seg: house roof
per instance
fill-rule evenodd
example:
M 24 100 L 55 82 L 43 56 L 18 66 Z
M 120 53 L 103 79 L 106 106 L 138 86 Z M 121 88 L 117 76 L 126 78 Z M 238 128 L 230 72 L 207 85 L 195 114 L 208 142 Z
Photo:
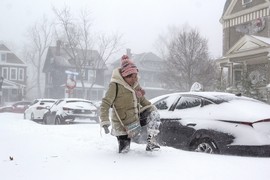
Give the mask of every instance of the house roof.
M 235 43 L 235 45 L 229 50 L 225 56 L 217 60 L 216 62 L 220 64 L 226 64 L 232 61 L 232 59 L 238 60 L 238 58 L 240 58 L 241 62 L 243 58 L 240 57 L 245 57 L 250 56 L 249 60 L 250 62 L 249 63 L 263 62 L 267 60 L 266 59 L 254 58 L 252 60 L 251 56 L 255 56 L 258 54 L 267 53 L 267 55 L 270 51 L 270 38 L 259 36 L 249 35 L 245 35 Z M 249 58 L 244 58 L 244 60 L 247 59 Z
M 10 51 L 4 44 L 0 44 L 0 51 Z
M 162 65 L 164 62 L 164 60 L 163 60 L 159 57 L 153 53 L 151 52 L 146 53 L 138 54 L 134 55 L 135 62 L 137 66 L 140 70 L 151 70 L 155 71 L 157 67 L 152 66 L 153 64 L 162 66 Z
M 153 53 L 151 52 L 147 52 L 149 53 L 134 54 L 133 58 L 135 61 L 140 63 L 144 61 L 153 61 L 158 62 L 156 61 L 160 62 L 163 62 L 163 60 L 159 57 Z
M 19 58 L 11 51 L 3 44 L 0 44 L 0 52 L 3 52 L 7 54 L 7 58 L 6 63 L 11 64 L 16 64 L 25 65 L 24 61 L 23 61 Z
M 159 64 L 162 66 L 162 63 L 165 61 L 153 53 L 151 52 L 145 52 L 147 53 L 133 54 L 131 58 L 133 62 L 134 62 L 139 70 L 151 70 L 152 67 L 154 71 L 155 70 L 157 69 L 150 65 L 150 63 L 154 63 Z M 121 59 L 118 59 L 112 63 L 113 68 L 120 67 L 120 65 Z
M 239 0 L 227 0 L 224 6 L 222 17 L 221 16 L 220 22 L 222 23 L 223 20 L 226 20 L 242 16 L 246 14 L 260 10 L 266 8 L 268 8 L 270 4 L 269 0 L 261 1 L 263 2 L 257 2 L 260 3 L 250 7 L 244 7 L 240 10 L 234 10 L 239 7 L 235 7 L 240 3 L 243 3 Z
M 266 37 L 259 36 L 251 35 L 253 37 L 256 39 L 257 39 L 269 45 L 270 45 L 270 38 Z
M 75 67 L 74 63 L 72 61 L 72 53 L 70 49 L 62 48 L 59 49 L 59 52 L 56 51 L 58 51 L 57 47 L 53 46 L 52 46 L 50 47 L 49 47 L 43 70 L 44 71 L 46 71 L 49 67 L 50 69 L 50 64 L 53 64 L 54 66 L 63 67 Z M 88 50 L 87 53 L 88 61 L 93 60 L 97 62 L 102 62 L 97 64 L 95 64 L 85 66 L 89 68 L 102 69 L 106 69 L 106 66 L 102 58 L 96 50 Z M 80 49 L 76 49 L 76 57 L 79 59 L 84 59 L 83 52 L 84 54 L 84 51 Z
M 263 49 L 268 48 L 269 48 L 270 42 L 270 38 L 258 36 L 250 35 L 245 35 L 235 43 L 235 45 L 231 47 L 231 48 L 227 53 L 226 55 L 229 56 L 229 55 L 238 54 L 244 52 L 248 52 L 261 50 L 266 51 Z
M 226 0 L 223 11 L 222 15 L 224 15 L 228 8 L 232 0 Z
M 24 85 L 26 84 L 18 83 L 14 82 L 6 79 L 4 79 L 2 88 L 5 89 L 19 89 L 27 87 Z

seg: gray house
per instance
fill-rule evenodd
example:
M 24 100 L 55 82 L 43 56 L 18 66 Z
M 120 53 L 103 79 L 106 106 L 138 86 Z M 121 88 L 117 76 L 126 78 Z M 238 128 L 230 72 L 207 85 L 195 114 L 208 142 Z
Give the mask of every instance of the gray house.
M 0 104 L 4 104 L 6 102 L 19 101 L 23 99 L 25 95 L 26 81 L 27 78 L 26 74 L 27 72 L 27 68 L 26 64 L 11 51 L 3 44 L 0 44 L 0 76 L 3 81 L 0 94 L 1 98 L 0 100 Z
M 234 92 L 241 92 L 249 96 L 265 101 L 270 102 L 270 27 L 270 2 L 267 0 L 227 0 L 225 4 L 223 14 L 220 20 L 223 27 L 223 57 L 222 57 L 216 61 L 220 65 L 221 73 L 221 84 L 226 84 L 227 90 Z M 226 76 L 225 79 L 222 77 Z
M 76 49 L 76 57 L 77 61 L 83 62 L 82 70 L 78 70 L 75 65 L 75 63 L 71 56 L 70 57 L 71 50 L 65 47 L 61 46 L 61 42 L 59 40 L 56 46 L 49 47 L 45 61 L 43 71 L 45 74 L 45 97 L 50 98 L 59 98 L 68 97 L 85 98 L 91 100 L 100 100 L 104 93 L 104 72 L 107 68 L 104 63 L 98 52 L 94 50 L 87 50 L 87 52 L 80 49 Z M 70 79 L 74 80 L 76 84 L 71 88 L 67 85 Z M 83 91 L 84 88 L 87 91 Z M 83 55 L 87 54 L 87 56 Z
M 148 98 L 152 98 L 169 92 L 166 88 L 165 90 L 164 83 L 160 80 L 163 78 L 159 78 L 162 76 L 164 64 L 166 62 L 159 57 L 153 53 L 152 52 L 137 54 L 131 54 L 131 53 L 130 49 L 127 49 L 127 54 L 132 60 L 135 63 L 139 70 L 139 80 L 140 84 L 145 91 L 146 91 L 146 95 L 144 95 Z M 118 59 L 111 64 L 111 69 L 106 75 L 107 85 L 111 77 L 111 74 L 113 69 L 119 67 L 121 61 L 122 60 Z

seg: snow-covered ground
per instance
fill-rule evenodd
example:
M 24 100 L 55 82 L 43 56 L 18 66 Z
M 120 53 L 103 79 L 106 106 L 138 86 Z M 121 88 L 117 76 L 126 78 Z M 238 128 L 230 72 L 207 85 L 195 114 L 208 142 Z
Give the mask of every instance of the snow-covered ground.
M 99 125 L 94 123 L 80 123 L 68 125 L 44 125 L 33 122 L 29 120 L 24 120 L 22 114 L 0 113 L 0 180 L 69 180 L 114 179 L 141 180 L 147 179 L 152 180 L 163 179 L 202 180 L 256 180 L 254 179 L 267 180 L 270 178 L 270 158 L 239 157 L 237 156 L 213 155 L 184 151 L 166 147 L 157 152 L 145 152 L 145 145 L 141 145 L 132 143 L 130 152 L 126 154 L 118 154 L 116 138 L 109 135 L 105 135 L 103 131 L 100 131 Z M 13 160 L 9 160 L 12 156 Z

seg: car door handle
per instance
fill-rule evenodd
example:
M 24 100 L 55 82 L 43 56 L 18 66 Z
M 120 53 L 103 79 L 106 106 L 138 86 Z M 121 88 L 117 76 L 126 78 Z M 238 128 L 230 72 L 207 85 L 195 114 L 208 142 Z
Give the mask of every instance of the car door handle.
M 178 121 L 182 119 L 180 118 L 165 118 L 167 119 L 163 118 L 160 120 L 171 121 Z
M 194 123 L 190 123 L 185 126 L 189 127 L 193 127 L 197 125 Z

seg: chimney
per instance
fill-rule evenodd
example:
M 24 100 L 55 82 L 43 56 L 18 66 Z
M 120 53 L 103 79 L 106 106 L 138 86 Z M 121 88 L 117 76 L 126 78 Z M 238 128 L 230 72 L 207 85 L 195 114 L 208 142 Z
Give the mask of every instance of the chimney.
M 132 49 L 127 48 L 126 50 L 126 54 L 130 59 L 132 57 L 131 50 Z
M 59 56 L 60 56 L 61 42 L 61 40 L 57 40 L 56 45 L 56 55 Z

